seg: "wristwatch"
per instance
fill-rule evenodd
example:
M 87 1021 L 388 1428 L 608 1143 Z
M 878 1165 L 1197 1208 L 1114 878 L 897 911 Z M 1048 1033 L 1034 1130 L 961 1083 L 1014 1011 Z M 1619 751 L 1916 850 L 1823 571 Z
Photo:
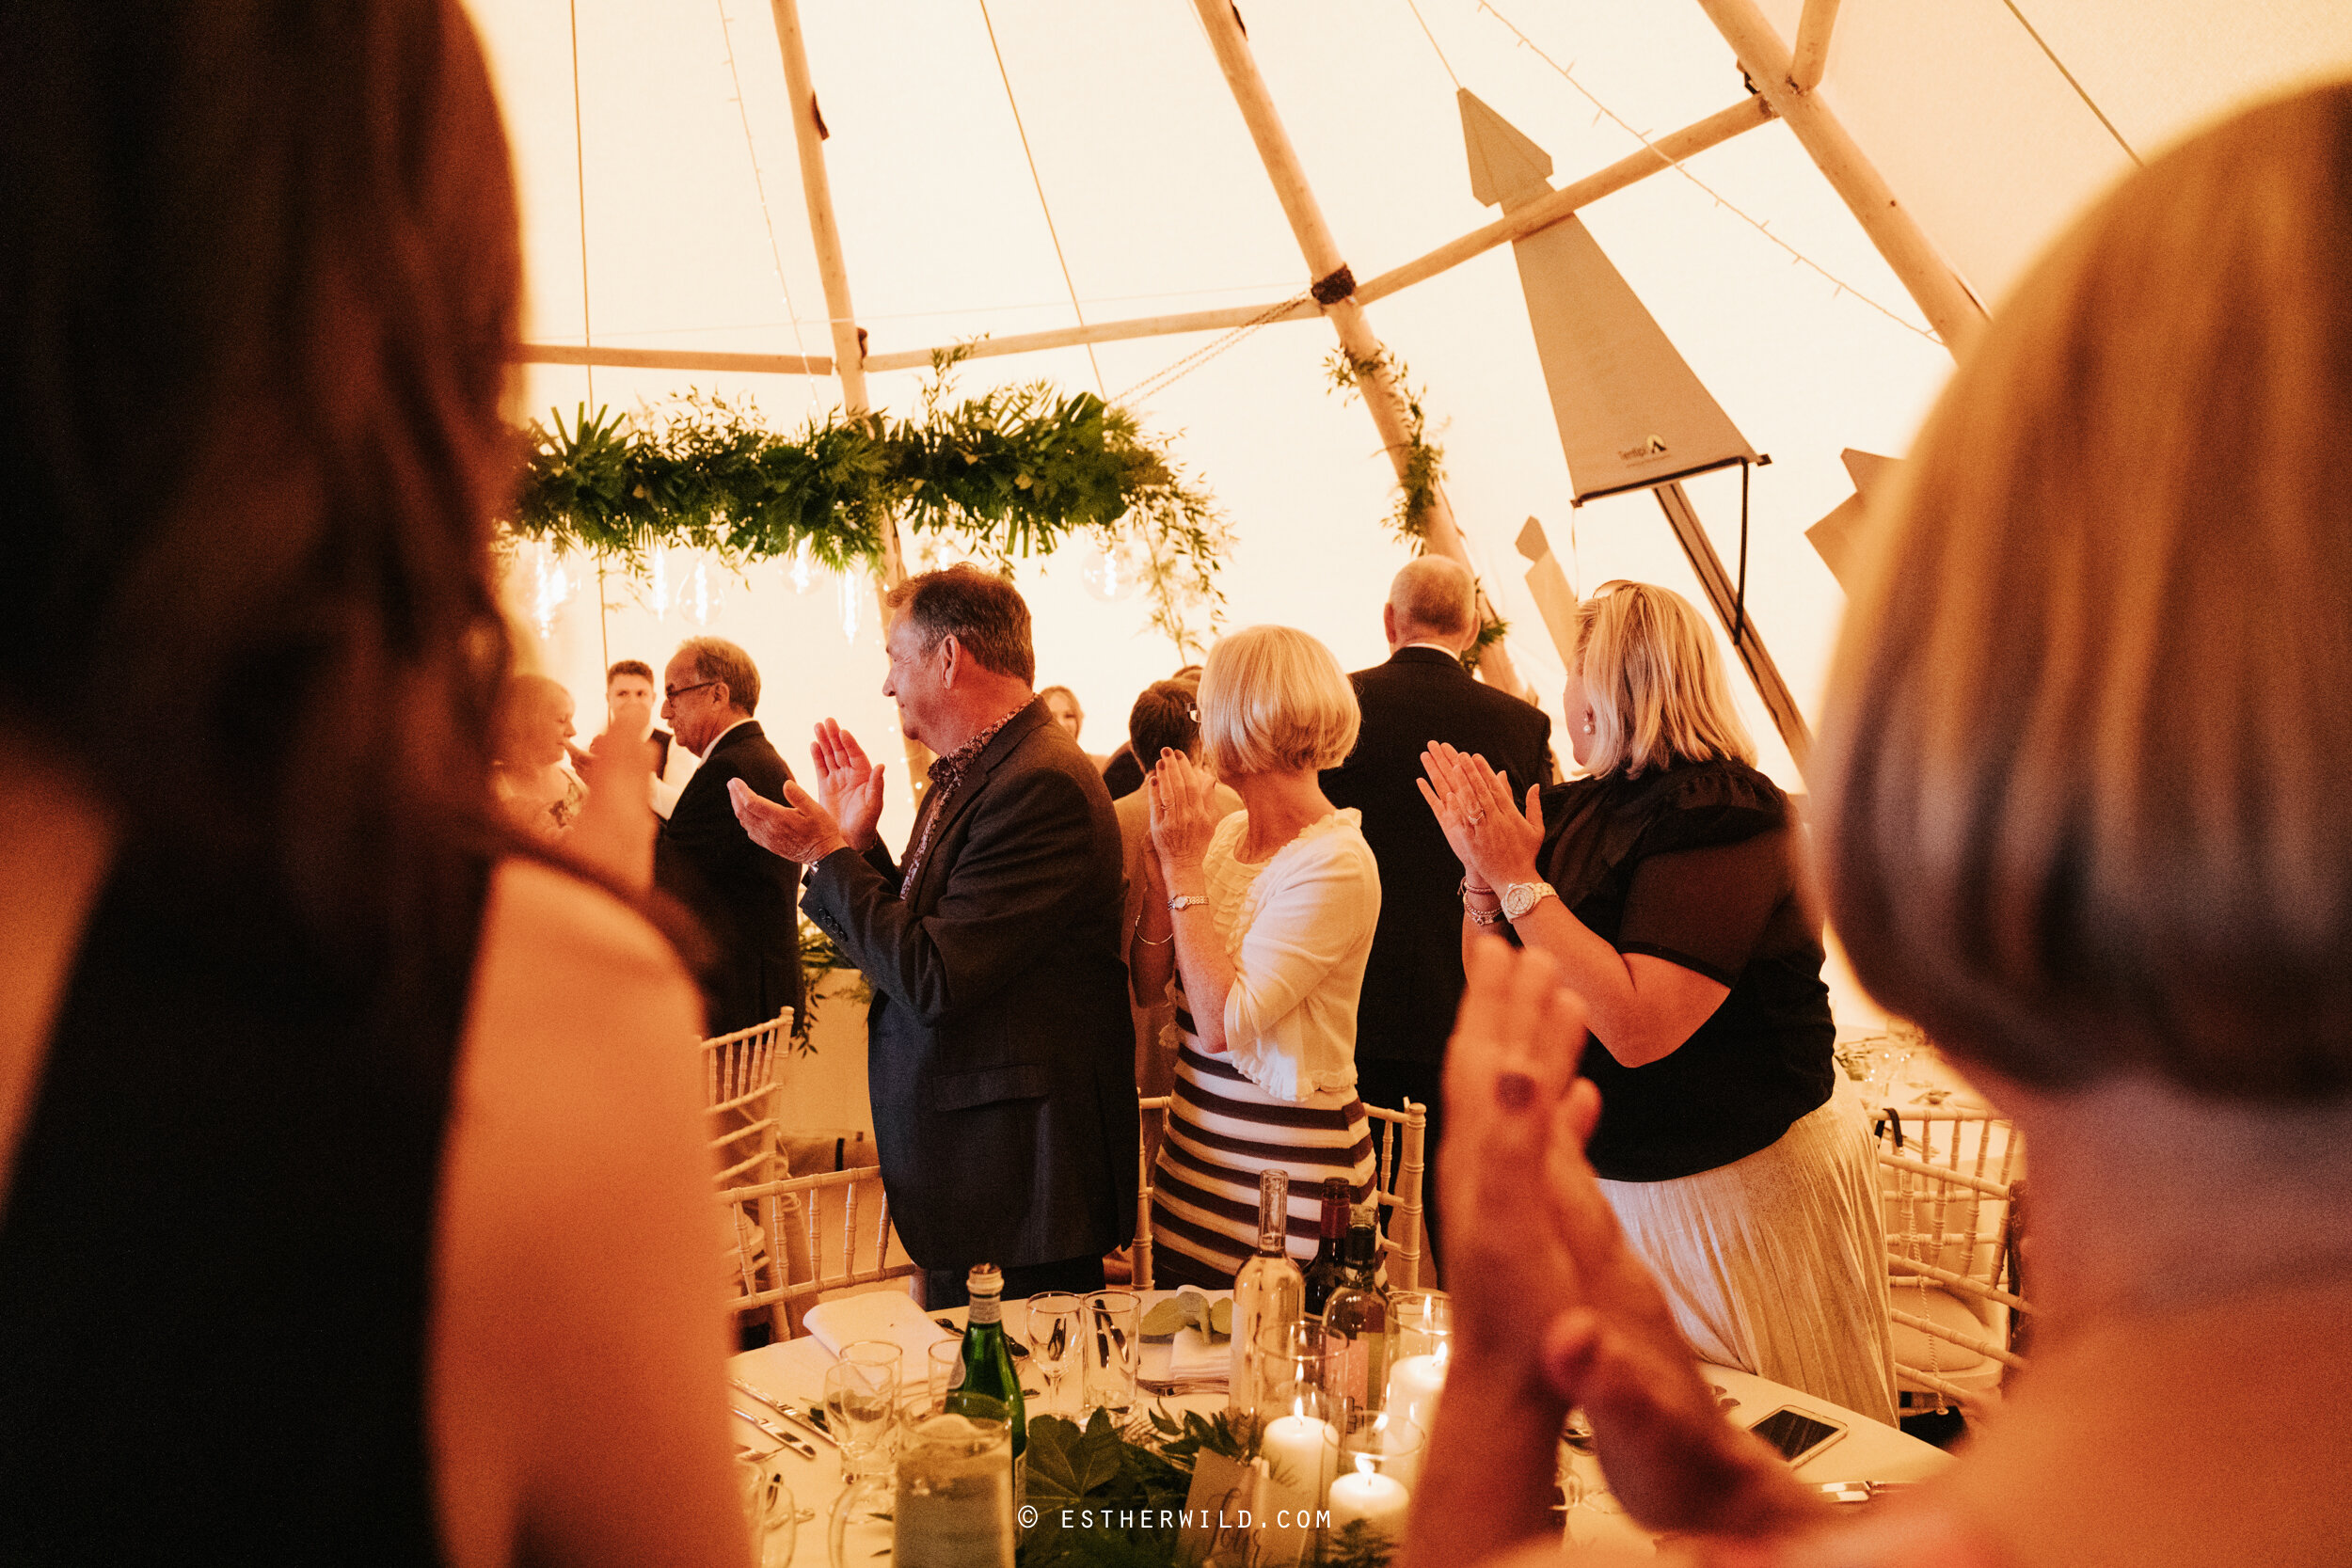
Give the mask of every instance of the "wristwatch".
M 1556 896 L 1556 890 L 1546 881 L 1507 884 L 1502 891 L 1502 912 L 1504 918 L 1515 922 L 1531 912 L 1543 898 Z
M 1205 906 L 1210 902 L 1205 895 L 1176 895 L 1167 898 L 1167 908 L 1172 915 L 1189 906 Z

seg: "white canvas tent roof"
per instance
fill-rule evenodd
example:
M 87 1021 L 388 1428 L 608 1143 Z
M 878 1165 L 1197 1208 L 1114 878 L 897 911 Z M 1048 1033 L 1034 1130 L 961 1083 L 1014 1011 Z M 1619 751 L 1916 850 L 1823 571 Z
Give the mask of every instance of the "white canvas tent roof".
M 801 0 L 856 315 L 874 355 L 1110 319 L 1273 302 L 1304 291 L 1308 273 L 1188 0 L 1091 7 L 1004 0 Z M 472 0 L 504 103 L 524 200 L 531 341 L 645 349 L 830 353 L 770 8 L 744 0 Z M 2296 81 L 2352 70 L 2352 8 L 2332 0 L 1843 0 L 1820 92 L 1976 296 L 1996 302 L 2058 227 L 2140 157 L 2234 104 Z M 1951 365 L 1911 300 L 1785 124 L 1769 124 L 1586 209 L 1581 217 L 1719 402 L 1773 464 L 1754 476 L 1749 610 L 1801 703 L 1818 700 L 1843 598 L 1803 531 L 1850 495 L 1843 448 L 1899 455 Z M 1697 0 L 1248 0 L 1248 41 L 1348 261 L 1362 279 L 1493 219 L 1471 197 L 1454 94 L 1466 86 L 1551 154 L 1561 184 L 1743 98 L 1739 65 Z M 1309 628 L 1354 669 L 1382 657 L 1376 605 L 1406 550 L 1385 532 L 1392 478 L 1365 412 L 1327 390 L 1328 326 L 1310 319 L 1264 326 L 1135 405 L 1225 505 L 1238 538 L 1223 580 L 1232 626 L 1275 619 Z M 1576 512 L 1507 247 L 1371 306 L 1373 325 L 1425 388 L 1453 503 L 1488 591 L 1514 626 L 1513 656 L 1556 718 L 1562 676 L 1511 541 L 1536 515 L 1580 590 L 1614 576 L 1655 579 L 1699 597 L 1653 501 L 1634 494 Z M 772 565 L 723 588 L 716 608 L 655 614 L 615 582 L 600 618 L 592 593 L 557 612 L 541 651 L 594 728 L 605 659 L 663 657 L 704 625 L 748 646 L 768 674 L 760 716 L 788 745 L 830 713 L 886 751 L 893 732 L 870 591 L 793 588 Z M 1136 600 L 1097 601 L 1064 559 L 1023 569 L 1039 626 L 1040 680 L 1078 690 L 1091 751 L 1116 747 L 1133 693 L 1180 662 Z M 835 385 L 814 377 L 535 366 L 525 376 L 526 409 L 630 404 L 691 387 L 752 395 L 779 426 L 836 403 Z M 1212 341 L 1192 335 L 975 360 L 959 372 L 966 388 L 1038 376 L 1118 396 Z M 1726 560 L 1737 551 L 1738 474 L 1695 479 L 1690 492 Z M 1768 772 L 1802 787 L 1760 705 L 1740 689 Z M 911 410 L 917 372 L 872 375 L 876 405 Z M 1760 0 L 1782 39 L 1795 39 L 1805 0 Z M 885 831 L 902 832 L 911 797 L 899 779 Z

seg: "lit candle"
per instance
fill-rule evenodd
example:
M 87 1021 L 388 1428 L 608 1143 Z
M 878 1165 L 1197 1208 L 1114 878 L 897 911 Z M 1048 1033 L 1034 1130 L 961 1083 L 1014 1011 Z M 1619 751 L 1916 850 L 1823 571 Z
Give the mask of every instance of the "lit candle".
M 1386 1408 L 1426 1433 L 1433 1428 L 1438 1397 L 1444 1384 L 1445 1361 L 1442 1348 L 1438 1353 L 1406 1357 L 1398 1362 L 1391 1372 L 1386 1402 Z
M 1318 1418 L 1294 1413 L 1267 1423 L 1261 1440 L 1261 1452 L 1277 1477 L 1274 1489 L 1283 1500 L 1280 1507 L 1311 1508 L 1321 1487 L 1327 1447 L 1337 1442 L 1331 1426 Z
M 1352 1522 L 1359 1520 L 1392 1542 L 1402 1540 L 1409 1497 L 1406 1487 L 1393 1479 L 1375 1472 L 1373 1456 L 1360 1453 L 1355 1456 L 1356 1471 L 1333 1481 L 1328 1497 L 1329 1528 L 1334 1536 Z

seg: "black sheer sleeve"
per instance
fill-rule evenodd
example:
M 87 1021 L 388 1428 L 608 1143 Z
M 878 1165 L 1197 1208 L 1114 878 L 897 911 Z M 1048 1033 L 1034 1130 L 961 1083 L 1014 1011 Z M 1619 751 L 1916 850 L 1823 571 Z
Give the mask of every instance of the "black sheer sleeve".
M 1645 856 L 1634 868 L 1615 946 L 1623 953 L 1648 955 L 1682 965 L 1727 987 L 1735 985 L 1794 887 L 1791 836 L 1785 827 L 1729 844 Z

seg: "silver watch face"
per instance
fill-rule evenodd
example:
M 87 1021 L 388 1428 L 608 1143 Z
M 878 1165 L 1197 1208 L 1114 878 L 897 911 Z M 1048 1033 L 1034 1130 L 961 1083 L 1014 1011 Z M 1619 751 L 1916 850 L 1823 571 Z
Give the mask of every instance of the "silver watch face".
M 1504 889 L 1502 899 L 1502 913 L 1508 918 L 1516 921 L 1533 910 L 1543 895 L 1550 891 L 1546 883 L 1512 883 Z

